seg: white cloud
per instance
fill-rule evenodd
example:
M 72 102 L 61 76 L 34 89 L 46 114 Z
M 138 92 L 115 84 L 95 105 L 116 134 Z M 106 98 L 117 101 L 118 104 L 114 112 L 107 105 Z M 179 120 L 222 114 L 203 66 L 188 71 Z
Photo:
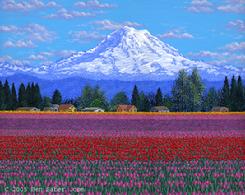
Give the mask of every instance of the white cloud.
M 25 58 L 23 56 L 20 61 L 20 59 L 15 59 L 12 57 L 8 55 L 2 56 L 0 58 L 0 62 L 7 62 L 11 64 L 12 65 L 22 66 L 27 65 L 39 65 L 49 65 L 53 63 L 54 63 L 53 59 L 64 58 L 71 56 L 71 55 L 77 51 L 73 50 L 59 50 L 57 51 L 46 51 L 42 52 L 34 53 Z
M 212 58 L 217 57 L 220 55 L 216 52 L 206 51 L 199 51 L 201 52 L 193 53 L 189 53 L 189 56 L 196 58 L 204 58 L 202 57 L 208 58 Z
M 66 20 L 80 17 L 89 17 L 94 16 L 94 14 L 89 12 L 72 11 L 70 11 L 66 10 L 68 9 L 63 8 L 59 10 L 56 13 L 52 14 L 51 14 L 45 17 L 47 18 L 54 19 L 52 18 L 63 19 L 68 19 Z
M 19 40 L 15 41 L 6 41 L 3 46 L 6 48 L 32 48 L 36 47 L 32 41 L 30 40 Z
M 99 9 L 112 8 L 116 6 L 114 5 L 105 3 L 105 4 L 100 3 L 98 0 L 91 0 L 84 2 L 85 1 L 81 1 L 74 4 L 76 6 L 80 8 L 101 8 Z
M 50 62 L 50 60 L 49 59 L 53 57 L 63 58 L 68 57 L 77 51 L 73 50 L 61 50 L 59 51 L 51 51 L 41 52 L 33 54 L 31 54 L 28 58 L 29 60 L 36 61 L 42 61 Z M 45 62 L 42 62 L 42 63 L 43 64 Z
M 104 38 L 105 36 L 100 34 L 97 32 L 91 32 L 83 31 L 79 31 L 77 32 L 72 32 L 70 33 L 72 38 L 72 40 L 76 42 L 76 41 L 81 42 L 85 42 L 93 40 L 100 40 Z
M 194 38 L 192 34 L 186 32 L 182 32 L 178 30 L 173 30 L 168 32 L 167 32 L 158 36 L 159 38 L 163 39 L 167 38 L 180 39 L 190 39 Z
M 36 0 L 23 1 L 7 0 L 3 0 L 1 3 L 1 7 L 3 10 L 10 11 L 24 11 L 24 12 L 37 9 L 46 8 L 57 7 L 58 5 L 55 1 L 51 1 L 47 3 L 42 2 L 44 1 Z
M 29 56 L 28 59 L 35 61 L 42 60 L 46 60 L 47 58 L 43 55 L 39 54 L 35 55 L 33 54 Z
M 217 51 L 216 52 L 210 51 L 201 51 L 196 53 L 192 53 L 192 52 L 188 54 L 189 57 L 195 60 L 202 60 L 210 64 L 217 65 L 224 65 L 222 66 L 229 65 L 243 67 L 245 63 L 245 56 L 243 51 L 245 50 L 245 42 L 240 42 L 242 43 L 233 42 L 235 43 L 228 44 L 222 47 Z
M 217 9 L 224 12 L 233 13 L 245 13 L 245 1 L 243 0 L 228 0 L 227 3 L 228 4 L 218 6 Z
M 0 26 L 0 32 L 18 32 L 19 29 L 17 29 L 19 28 L 13 25 L 2 25 L 4 26 Z
M 142 26 L 141 24 L 134 22 L 127 21 L 122 23 L 119 23 L 113 22 L 109 20 L 102 20 L 100 21 L 96 21 L 92 24 L 98 25 L 96 26 L 99 26 L 99 29 L 104 30 L 116 30 L 121 28 L 125 26 L 134 27 L 138 27 Z
M 202 12 L 212 12 L 213 10 L 213 4 L 207 0 L 192 0 L 190 5 L 187 9 L 188 11 L 197 13 Z
M 7 62 L 11 64 L 12 65 L 22 66 L 29 65 L 30 63 L 30 61 L 25 59 L 21 60 L 15 59 L 10 56 L 7 55 L 5 56 L 0 57 L 0 62 Z
M 224 49 L 226 49 L 230 51 L 244 51 L 245 53 L 245 42 L 235 42 L 225 45 Z
M 245 22 L 242 20 L 234 20 L 236 21 L 231 21 L 228 23 L 228 27 L 231 28 L 237 29 L 239 32 L 245 32 Z
M 46 27 L 38 24 L 31 24 L 27 26 L 24 28 L 28 33 L 29 31 L 29 38 L 33 40 L 36 40 L 41 42 L 52 41 L 55 37 L 55 33 L 47 30 Z
M 217 1 L 218 2 L 214 4 L 212 3 L 208 0 L 192 0 L 190 4 L 187 8 L 188 11 L 198 13 L 207 13 L 215 11 L 220 11 L 230 13 L 245 13 L 245 1 L 243 0 L 229 0 L 221 1 L 221 3 Z
M 50 31 L 44 26 L 37 24 L 30 24 L 28 25 L 23 27 L 19 27 L 12 25 L 10 25 L 0 26 L 0 32 L 4 32 L 20 34 L 26 36 L 29 40 L 38 41 L 42 42 L 51 41 L 55 38 L 56 34 L 54 32 Z
M 59 57 L 64 58 L 68 57 L 77 51 L 73 50 L 60 50 L 62 51 L 57 51 L 53 52 L 54 55 Z

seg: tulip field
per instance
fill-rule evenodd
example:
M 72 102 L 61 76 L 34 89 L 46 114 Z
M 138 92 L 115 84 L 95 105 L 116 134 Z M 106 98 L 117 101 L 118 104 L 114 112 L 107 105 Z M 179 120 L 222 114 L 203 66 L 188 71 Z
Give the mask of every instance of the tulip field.
M 184 113 L 150 114 L 140 113 L 136 114 L 110 113 L 97 114 L 87 113 L 66 114 L 62 113 L 33 113 L 1 112 L 0 117 L 0 193 L 32 193 L 45 194 L 49 193 L 72 194 L 196 194 L 204 193 L 231 194 L 245 194 L 245 113 Z

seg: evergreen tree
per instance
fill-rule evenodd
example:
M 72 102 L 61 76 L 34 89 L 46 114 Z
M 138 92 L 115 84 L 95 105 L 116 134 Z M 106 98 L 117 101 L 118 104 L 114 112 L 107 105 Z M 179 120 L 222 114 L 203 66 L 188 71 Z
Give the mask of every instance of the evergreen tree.
M 104 93 L 100 88 L 98 85 L 93 88 L 92 89 L 92 101 L 89 106 L 92 107 L 98 107 L 102 108 L 106 110 L 108 110 L 109 105 L 106 98 Z
M 10 110 L 11 108 L 11 93 L 9 85 L 7 80 L 6 79 L 4 86 L 4 102 L 5 108 L 3 109 L 7 110 Z
M 50 107 L 51 105 L 51 98 L 46 96 L 45 95 L 42 99 L 41 109 L 43 110 L 45 107 Z
M 105 109 L 107 108 L 107 104 L 106 106 L 105 101 L 102 100 L 104 99 L 95 99 L 91 102 L 90 107 L 97 107 Z
M 103 98 L 104 94 L 104 92 L 100 90 L 100 88 L 97 84 L 92 90 L 92 95 L 93 99 L 99 99 Z
M 4 101 L 5 97 L 4 99 L 4 88 L 2 83 L 0 80 L 0 110 L 4 110 L 5 106 Z
M 132 97 L 131 101 L 132 105 L 135 105 L 138 110 L 140 106 L 140 98 L 137 86 L 135 85 L 132 93 Z
M 193 111 L 200 111 L 201 109 L 202 102 L 202 98 L 204 87 L 203 82 L 202 84 L 201 78 L 198 72 L 197 68 L 194 68 L 190 77 L 191 84 L 190 101 L 190 110 Z
M 18 105 L 19 107 L 23 107 L 27 106 L 27 104 L 26 91 L 25 86 L 22 82 L 19 88 L 18 95 Z
M 34 106 L 33 105 L 32 100 L 33 102 L 33 95 L 32 97 L 33 91 L 32 93 L 33 89 L 31 88 L 31 84 L 29 83 L 28 83 L 26 88 L 25 95 L 26 103 L 28 107 Z
M 211 111 L 213 107 L 214 107 L 218 106 L 219 102 L 219 98 L 218 93 L 213 86 L 212 88 L 210 88 L 207 94 L 204 98 L 203 109 L 203 111 Z
M 76 103 L 79 109 L 81 109 L 87 107 L 98 107 L 102 108 L 108 111 L 109 105 L 103 91 L 102 91 L 98 85 L 93 88 L 91 86 L 87 85 L 83 88 L 82 92 L 82 96 L 78 99 L 80 100 L 76 100 Z
M 229 107 L 230 103 L 230 90 L 229 83 L 227 75 L 225 78 L 223 87 L 221 91 L 221 96 L 220 101 L 221 99 L 220 105 L 223 106 Z
M 116 110 L 117 106 L 120 104 L 129 104 L 129 100 L 125 92 L 121 91 L 123 92 L 119 92 L 112 98 L 111 102 L 111 106 L 113 111 Z
M 16 110 L 18 102 L 17 100 L 17 96 L 15 87 L 14 83 L 12 83 L 11 94 L 11 108 L 12 110 Z
M 172 89 L 173 102 L 175 111 L 189 111 L 191 110 L 190 105 L 191 107 L 190 97 L 192 97 L 192 88 L 191 90 L 192 84 L 185 70 L 180 70 L 178 76 L 178 77 L 175 81 L 174 85 Z
M 237 90 L 236 99 L 238 111 L 243 111 L 245 108 L 245 94 L 244 96 L 245 91 L 243 85 L 242 79 L 240 75 L 238 78 L 237 85 Z
M 163 98 L 162 93 L 160 88 L 158 88 L 157 91 L 155 98 L 156 106 L 162 106 L 163 104 Z
M 29 101 L 30 106 L 35 107 L 37 107 L 36 102 L 35 103 L 36 99 L 35 101 L 36 91 L 35 85 L 32 81 L 30 91 L 30 103 Z
M 89 107 L 93 100 L 93 88 L 91 86 L 87 85 L 83 88 L 82 93 L 80 100 L 80 107 L 82 108 Z
M 154 107 L 156 105 L 155 98 L 155 94 L 152 92 L 147 95 L 147 99 L 148 99 L 150 103 L 150 107 Z
M 73 104 L 74 106 L 75 100 L 71 98 L 69 99 L 64 100 L 64 104 Z
M 56 104 L 60 105 L 62 102 L 62 96 L 59 90 L 56 89 L 53 94 L 52 99 L 52 104 Z
M 90 105 L 90 107 L 97 107 L 105 109 L 107 111 L 109 107 L 109 105 L 104 95 L 103 97 L 95 99 L 94 99 Z
M 163 99 L 163 105 L 167 107 L 170 111 L 172 111 L 174 106 L 172 97 L 168 95 L 165 95 Z
M 231 81 L 230 96 L 230 103 L 229 107 L 231 111 L 236 111 L 238 110 L 237 97 L 237 82 L 234 75 L 233 76 Z
M 33 100 L 32 102 L 34 107 L 40 108 L 42 103 L 42 97 L 40 91 L 39 85 L 37 84 L 36 83 L 33 87 L 32 91 L 34 92 L 32 92 L 33 96 Z
M 140 102 L 139 111 L 144 112 L 149 112 L 151 108 L 150 102 L 146 95 L 145 96 L 144 92 L 141 92 L 140 95 Z

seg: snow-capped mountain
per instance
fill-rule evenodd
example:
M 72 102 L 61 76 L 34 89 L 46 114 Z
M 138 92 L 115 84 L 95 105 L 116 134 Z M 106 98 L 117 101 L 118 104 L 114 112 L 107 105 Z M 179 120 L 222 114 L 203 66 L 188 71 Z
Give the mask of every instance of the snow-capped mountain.
M 86 52 L 79 52 L 74 54 L 68 58 L 59 61 L 45 68 L 56 77 L 60 78 L 74 76 L 78 76 L 95 79 L 108 79 L 131 80 L 164 80 L 174 78 L 180 69 L 184 69 L 189 72 L 196 66 L 203 76 L 206 78 L 224 78 L 224 75 L 237 74 L 239 70 L 233 67 L 227 68 L 215 66 L 207 64 L 203 62 L 198 62 L 190 60 L 181 55 L 176 49 L 165 43 L 153 36 L 146 30 L 139 30 L 129 27 L 124 27 L 114 32 L 105 38 L 97 47 Z
M 111 79 L 131 81 L 138 80 L 167 80 L 176 78 L 178 71 L 184 69 L 191 72 L 194 67 L 197 67 L 202 76 L 202 78 L 211 80 L 215 79 L 220 80 L 224 79 L 225 75 L 229 76 L 232 75 L 245 74 L 245 71 L 231 66 L 222 67 L 212 65 L 202 62 L 193 61 L 184 57 L 174 48 L 158 39 L 157 37 L 153 36 L 146 30 L 139 30 L 129 27 L 124 27 L 107 36 L 98 46 L 85 52 L 79 52 L 75 53 L 69 57 L 61 60 L 49 65 L 45 65 L 28 71 L 32 71 L 33 74 L 42 78 L 59 79 L 73 77 L 80 77 L 98 80 L 105 79 Z
M 7 76 L 20 73 L 32 73 L 33 71 L 34 70 L 30 67 L 26 65 L 21 65 L 5 62 L 0 62 L 0 76 Z

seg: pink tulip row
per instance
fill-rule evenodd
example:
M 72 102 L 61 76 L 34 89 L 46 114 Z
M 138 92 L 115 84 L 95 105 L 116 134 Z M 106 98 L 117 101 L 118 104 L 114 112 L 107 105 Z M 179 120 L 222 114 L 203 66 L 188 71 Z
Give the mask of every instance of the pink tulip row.
M 245 161 L 212 161 L 206 160 L 184 161 L 157 161 L 153 162 L 149 161 L 86 161 L 58 161 L 53 160 L 49 161 L 0 161 L 1 167 L 5 167 L 0 175 L 0 192 L 6 192 L 5 189 L 11 190 L 11 187 L 25 188 L 30 193 L 31 187 L 40 188 L 64 188 L 68 194 L 70 189 L 82 187 L 86 193 L 92 192 L 109 193 L 115 194 L 130 193 L 145 194 L 150 192 L 159 194 L 187 192 L 188 194 L 196 192 L 229 192 L 230 195 L 235 192 L 239 193 L 244 192 L 245 188 L 244 173 Z M 232 171 L 226 168 L 233 168 Z M 201 168 L 207 167 L 206 170 Z M 14 174 L 18 172 L 20 174 Z

